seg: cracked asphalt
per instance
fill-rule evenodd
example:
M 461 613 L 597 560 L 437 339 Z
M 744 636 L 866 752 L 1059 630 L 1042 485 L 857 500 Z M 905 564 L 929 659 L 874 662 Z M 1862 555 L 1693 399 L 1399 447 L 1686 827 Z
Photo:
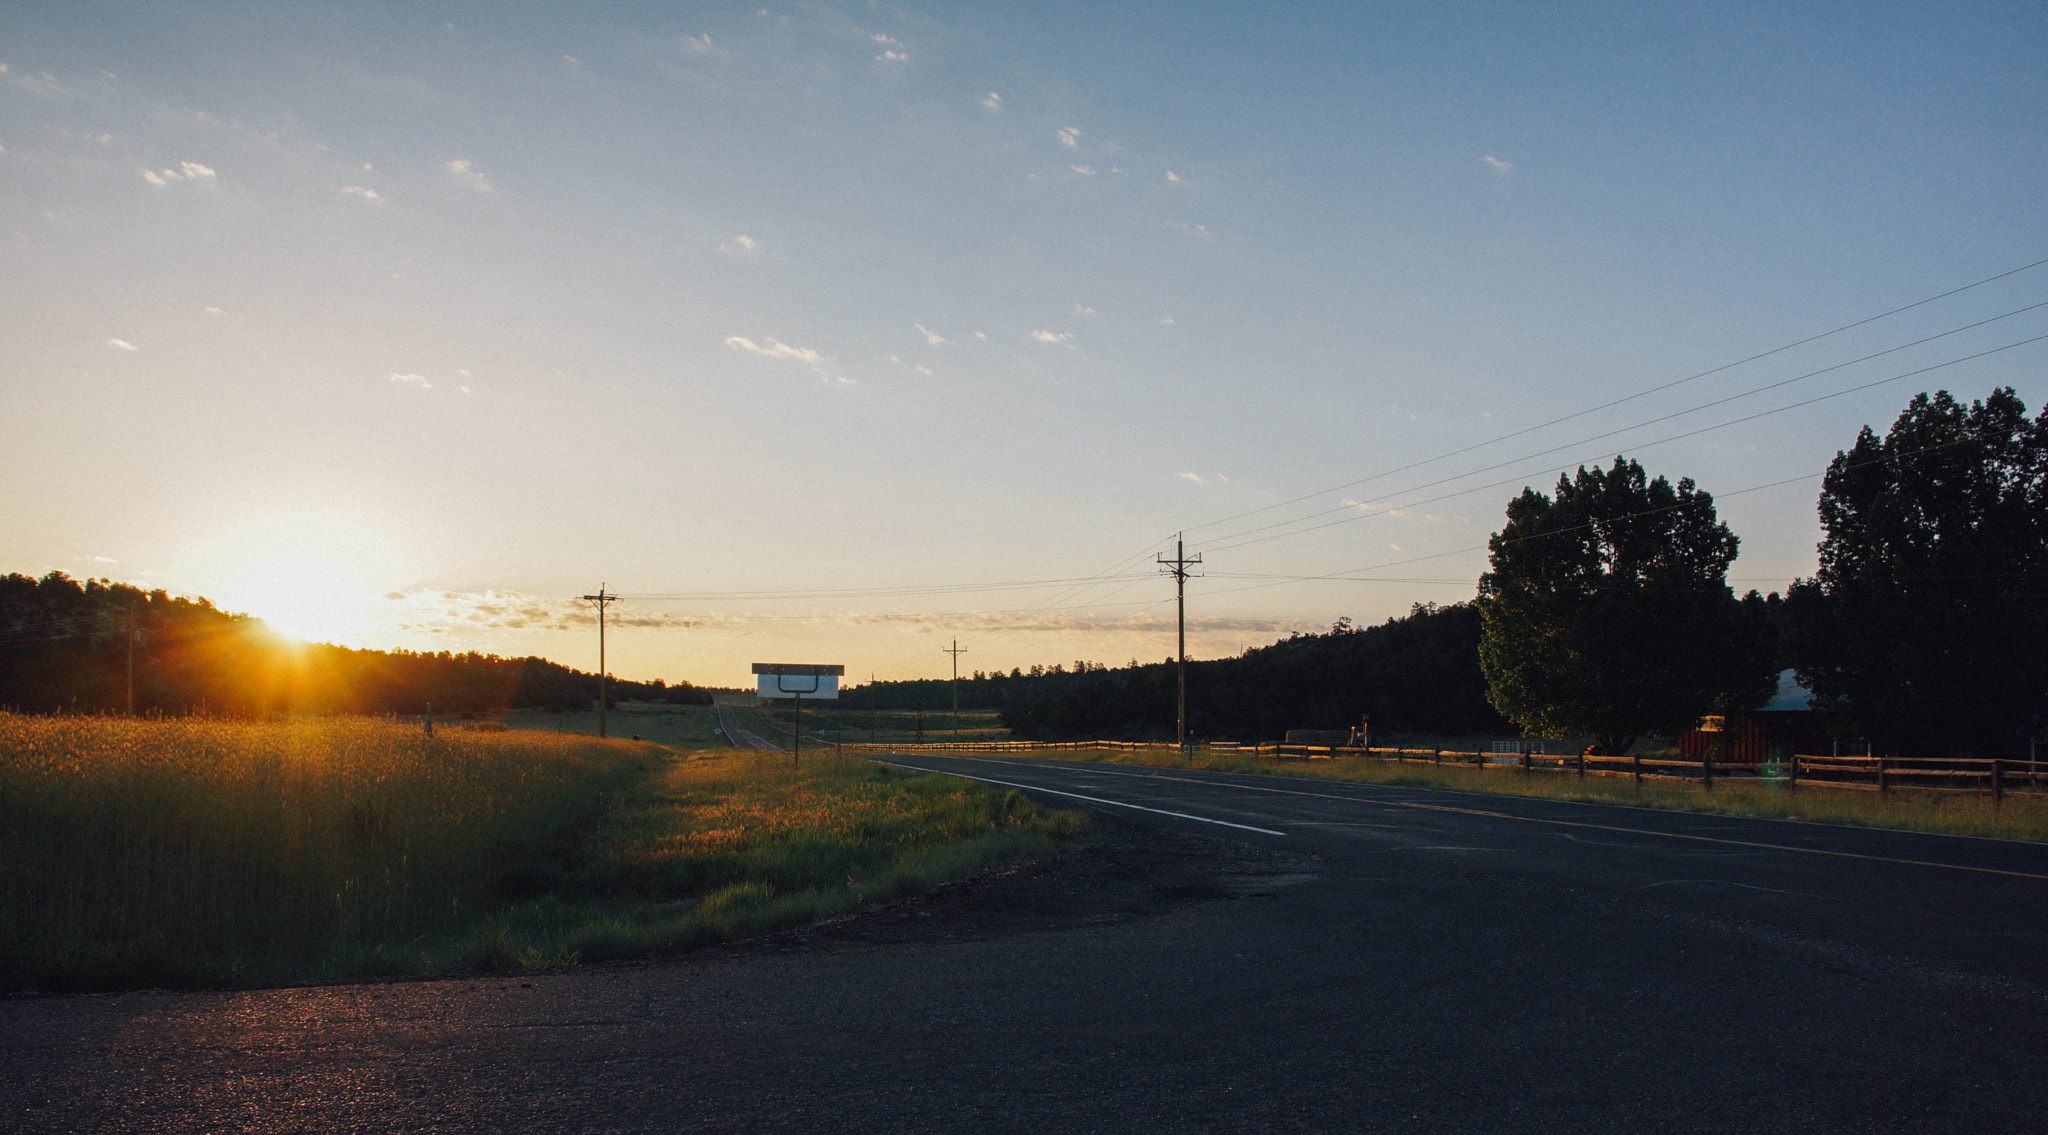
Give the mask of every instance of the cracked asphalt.
M 1327 782 L 1076 763 L 919 755 L 899 762 L 1014 784 L 1103 817 L 1105 838 L 1073 855 L 998 871 L 837 922 L 666 960 L 533 975 L 219 993 L 150 993 L 0 1001 L 0 1131 L 1601 1131 L 2038 1132 L 2048 1097 L 2048 847 Z

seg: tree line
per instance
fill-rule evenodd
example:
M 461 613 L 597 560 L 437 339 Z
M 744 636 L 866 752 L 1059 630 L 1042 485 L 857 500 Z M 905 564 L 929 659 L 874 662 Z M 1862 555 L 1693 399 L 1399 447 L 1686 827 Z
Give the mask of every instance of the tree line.
M 1509 504 L 1474 602 L 1417 608 L 1380 626 L 1297 636 L 1238 658 L 1188 664 L 1190 730 L 1197 736 L 1274 739 L 1290 728 L 1347 728 L 1369 714 L 1375 731 L 1448 734 L 1517 730 L 1536 737 L 1591 737 L 1618 754 L 1643 737 L 1678 737 L 1707 715 L 1755 708 L 1771 697 L 1780 671 L 1793 668 L 1832 734 L 1901 755 L 2013 755 L 2048 728 L 2048 408 L 2031 420 L 2012 387 L 1965 406 L 1945 391 L 1916 396 L 1882 437 L 1868 426 L 1829 465 L 1819 497 L 1819 571 L 1778 594 L 1736 596 L 1726 578 L 1741 543 L 1689 477 L 1674 484 L 1627 458 L 1561 477 L 1551 494 L 1528 488 Z M 1169 738 L 1174 714 L 1174 671 L 1170 663 L 993 675 L 962 683 L 962 704 L 995 707 L 1022 738 Z M 946 706 L 946 682 L 882 683 L 884 703 Z
M 97 579 L 78 581 L 58 571 L 38 578 L 12 573 L 0 578 L 0 707 L 25 712 L 120 712 L 129 707 L 132 644 L 133 706 L 136 713 L 256 715 L 288 711 L 315 713 L 405 713 L 490 714 L 510 708 L 573 710 L 593 707 L 598 695 L 598 677 L 537 657 L 509 658 L 477 653 L 383 651 L 291 642 L 274 634 L 257 618 L 218 610 L 211 602 Z M 710 704 L 710 692 L 690 685 L 612 680 L 605 682 L 606 699 Z

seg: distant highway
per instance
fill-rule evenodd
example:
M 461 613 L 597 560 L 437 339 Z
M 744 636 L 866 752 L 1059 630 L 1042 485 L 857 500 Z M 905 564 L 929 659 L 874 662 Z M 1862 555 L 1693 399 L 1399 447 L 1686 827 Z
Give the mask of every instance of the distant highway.
M 745 749 L 772 751 L 783 751 L 780 746 L 769 741 L 755 733 L 740 726 L 737 716 L 731 707 L 719 702 L 715 707 L 720 727 L 730 744 Z

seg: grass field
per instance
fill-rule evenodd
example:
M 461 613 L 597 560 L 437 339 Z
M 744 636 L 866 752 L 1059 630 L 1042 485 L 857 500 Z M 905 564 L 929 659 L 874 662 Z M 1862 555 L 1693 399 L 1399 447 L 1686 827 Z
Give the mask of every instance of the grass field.
M 779 756 L 700 747 L 696 752 L 575 732 L 442 726 L 428 739 L 416 726 L 364 718 L 259 722 L 0 716 L 0 989 L 57 991 L 169 986 L 240 986 L 368 975 L 500 970 L 660 952 L 831 914 L 907 891 L 999 859 L 1056 849 L 1083 830 L 1078 814 L 1046 812 L 1017 795 L 853 761 L 820 760 L 792 770 Z M 685 712 L 646 716 L 674 738 L 711 738 L 708 707 L 671 707 Z
M 1693 784 L 1600 777 L 1578 778 L 1568 773 L 1523 773 L 1509 765 L 1481 768 L 1348 758 L 1325 761 L 1284 760 L 1199 752 L 1191 765 L 1171 748 L 1122 752 L 1056 752 L 1058 758 L 1327 779 L 1676 810 L 2048 842 L 2048 798 L 2009 796 L 1998 806 L 1987 796 L 1896 791 L 1888 795 L 1813 787 L 1789 789 L 1781 781 L 1718 780 L 1710 793 Z

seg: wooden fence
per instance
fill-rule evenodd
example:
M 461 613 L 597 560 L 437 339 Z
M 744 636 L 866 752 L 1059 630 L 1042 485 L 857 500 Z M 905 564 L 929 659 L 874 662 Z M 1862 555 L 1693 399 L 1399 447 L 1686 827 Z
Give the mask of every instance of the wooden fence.
M 2048 796 L 2048 761 L 2034 762 L 2024 759 L 1933 759 L 1798 755 L 1781 762 L 1717 763 L 1709 753 L 1701 760 L 1423 749 L 1205 742 L 1194 747 L 1201 753 L 1281 760 L 1369 759 L 1388 762 L 1462 766 L 1530 775 L 1538 773 L 1630 778 L 1639 783 L 1647 780 L 1695 782 L 1710 792 L 1717 780 L 1774 783 L 1789 789 L 1824 788 L 1889 793 L 1895 791 L 1988 794 L 1997 802 L 2007 795 Z M 1171 745 L 1093 740 L 1066 742 L 988 741 L 899 744 L 843 743 L 845 749 L 1032 754 L 1091 752 L 1171 751 Z

